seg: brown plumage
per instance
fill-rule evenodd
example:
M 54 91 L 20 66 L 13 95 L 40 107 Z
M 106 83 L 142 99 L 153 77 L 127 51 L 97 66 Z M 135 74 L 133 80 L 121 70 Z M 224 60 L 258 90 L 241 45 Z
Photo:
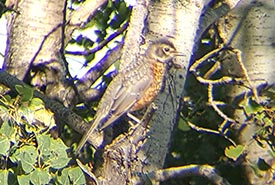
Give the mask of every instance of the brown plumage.
M 166 39 L 160 39 L 151 43 L 150 43 L 144 56 L 139 57 L 138 61 L 130 65 L 124 70 L 117 75 L 109 85 L 98 106 L 96 114 L 92 125 L 82 138 L 76 151 L 78 153 L 86 142 L 91 134 L 97 129 L 100 131 L 110 125 L 124 114 L 130 112 L 138 110 L 143 108 L 150 104 L 155 98 L 161 89 L 168 64 L 172 63 L 174 57 L 181 55 L 181 53 L 177 52 L 173 44 Z

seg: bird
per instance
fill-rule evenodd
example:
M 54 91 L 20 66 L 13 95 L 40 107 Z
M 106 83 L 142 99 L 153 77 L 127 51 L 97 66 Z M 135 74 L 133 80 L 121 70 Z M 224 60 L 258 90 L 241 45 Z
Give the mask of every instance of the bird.
M 101 131 L 110 125 L 122 116 L 122 115 L 139 110 L 149 105 L 156 97 L 161 90 L 164 82 L 164 78 L 169 66 L 173 63 L 175 57 L 184 55 L 182 53 L 177 51 L 173 43 L 167 38 L 161 38 L 150 42 L 144 54 L 138 57 L 137 61 L 134 62 L 118 73 L 110 83 L 100 101 L 93 122 L 87 132 L 83 136 L 76 149 L 76 154 L 78 154 L 90 136 L 92 134 L 96 131 Z

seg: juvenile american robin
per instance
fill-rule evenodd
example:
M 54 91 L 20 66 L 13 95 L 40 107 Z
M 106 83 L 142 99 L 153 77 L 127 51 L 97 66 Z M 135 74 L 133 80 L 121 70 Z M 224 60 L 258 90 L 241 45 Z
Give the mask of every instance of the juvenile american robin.
M 174 57 L 182 55 L 182 53 L 178 52 L 172 42 L 165 38 L 164 39 L 160 39 L 150 43 L 144 55 L 140 57 L 137 61 L 131 64 L 114 78 L 107 88 L 98 106 L 92 125 L 82 138 L 77 148 L 76 153 L 79 153 L 81 149 L 88 139 L 91 134 L 96 130 L 100 131 L 110 125 L 124 114 L 144 108 L 152 102 L 160 91 L 163 85 L 164 77 L 168 67 L 172 64 Z

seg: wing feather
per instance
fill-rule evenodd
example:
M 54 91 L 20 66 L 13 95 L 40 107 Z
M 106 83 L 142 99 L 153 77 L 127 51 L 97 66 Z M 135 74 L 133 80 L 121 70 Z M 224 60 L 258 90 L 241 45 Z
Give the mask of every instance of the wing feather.
M 112 105 L 108 105 L 110 106 L 110 113 L 109 117 L 104 120 L 106 120 L 105 124 L 104 122 L 100 128 L 101 129 L 103 129 L 112 123 L 120 117 L 125 113 L 127 113 L 131 108 L 144 94 L 147 88 L 148 89 L 151 85 L 153 81 L 153 79 L 148 76 L 145 76 L 142 78 L 134 84 L 130 83 L 126 84 L 120 83 L 121 84 L 115 92 L 113 91 L 111 96 L 113 96 L 113 101 Z

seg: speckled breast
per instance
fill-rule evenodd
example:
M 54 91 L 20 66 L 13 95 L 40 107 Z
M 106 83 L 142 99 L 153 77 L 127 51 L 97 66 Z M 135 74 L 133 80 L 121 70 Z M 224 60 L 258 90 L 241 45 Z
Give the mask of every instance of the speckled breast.
M 163 82 L 165 73 L 166 71 L 166 65 L 160 62 L 154 62 L 151 67 L 151 71 L 154 79 L 152 85 L 147 88 L 146 91 L 142 97 L 135 103 L 131 109 L 131 111 L 135 111 L 143 108 L 149 105 L 156 97 L 160 91 L 162 87 Z

